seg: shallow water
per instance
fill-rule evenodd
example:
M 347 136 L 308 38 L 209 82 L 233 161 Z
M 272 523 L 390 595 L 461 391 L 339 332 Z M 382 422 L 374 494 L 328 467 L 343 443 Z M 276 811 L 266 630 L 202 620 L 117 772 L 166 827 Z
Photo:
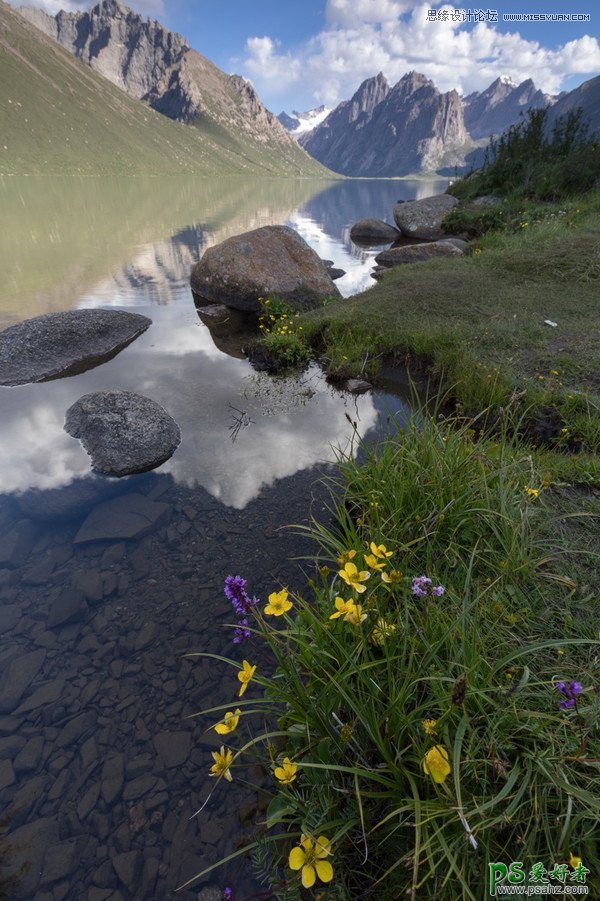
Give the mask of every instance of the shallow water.
M 330 472 L 335 448 L 347 449 L 351 434 L 348 413 L 365 435 L 390 413 L 401 418 L 408 410 L 401 398 L 379 391 L 357 397 L 329 386 L 317 365 L 298 375 L 277 379 L 253 370 L 241 353 L 244 330 L 211 331 L 198 317 L 189 288 L 189 270 L 205 248 L 233 234 L 269 223 L 291 224 L 323 256 L 348 272 L 337 284 L 345 296 L 372 284 L 369 274 L 377 249 L 362 250 L 349 242 L 349 228 L 359 217 L 374 216 L 390 220 L 394 201 L 439 192 L 445 182 L 340 181 L 334 183 L 272 180 L 40 179 L 0 180 L 4 228 L 0 242 L 0 327 L 52 310 L 96 306 L 132 309 L 153 319 L 151 328 L 110 362 L 75 377 L 0 391 L 0 810 L 6 811 L 10 866 L 27 865 L 13 894 L 17 898 L 147 899 L 168 897 L 178 884 L 231 851 L 252 826 L 257 792 L 243 784 L 249 773 L 234 770 L 234 784 L 220 783 L 203 815 L 191 819 L 212 786 L 206 775 L 221 739 L 205 729 L 219 717 L 186 719 L 197 710 L 236 700 L 235 669 L 184 655 L 192 650 L 265 661 L 260 646 L 232 646 L 228 604 L 221 591 L 226 574 L 241 573 L 261 598 L 280 585 L 301 589 L 304 576 L 294 558 L 311 552 L 311 546 L 285 526 L 327 516 L 328 491 L 320 479 Z M 88 456 L 63 430 L 64 412 L 80 395 L 111 386 L 133 390 L 159 401 L 179 423 L 183 441 L 173 457 L 152 473 L 115 481 L 90 475 Z M 237 861 L 177 897 L 194 899 L 202 885 L 233 885 L 238 901 L 256 890 L 247 861 Z M 143 496 L 150 512 L 146 532 L 127 538 L 120 533 L 133 496 Z M 81 525 L 105 509 L 91 541 Z

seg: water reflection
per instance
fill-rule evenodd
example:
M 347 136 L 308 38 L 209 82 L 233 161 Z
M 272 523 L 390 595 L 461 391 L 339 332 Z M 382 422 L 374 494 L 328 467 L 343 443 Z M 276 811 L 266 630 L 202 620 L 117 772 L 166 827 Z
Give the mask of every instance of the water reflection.
M 349 240 L 350 226 L 360 218 L 377 217 L 392 223 L 392 209 L 396 200 L 424 196 L 444 190 L 447 180 L 342 180 L 331 183 L 321 180 L 243 179 L 154 179 L 98 178 L 76 179 L 0 178 L 0 200 L 4 222 L 11 224 L 0 235 L 0 268 L 4 275 L 0 289 L 0 328 L 34 315 L 72 307 L 83 296 L 92 296 L 106 304 L 131 305 L 142 300 L 154 303 L 172 303 L 172 288 L 188 282 L 190 270 L 205 248 L 246 230 L 274 223 L 292 225 L 325 257 L 349 273 L 337 283 L 344 297 L 372 284 L 367 264 L 378 250 L 361 250 Z
M 63 432 L 64 411 L 84 393 L 117 387 L 147 395 L 165 407 L 181 427 L 182 441 L 173 458 L 160 468 L 188 487 L 201 486 L 226 505 L 242 510 L 265 486 L 332 457 L 332 447 L 347 442 L 352 431 L 345 417 L 346 404 L 355 402 L 351 395 L 343 395 L 327 384 L 316 366 L 304 375 L 276 379 L 254 372 L 246 361 L 223 353 L 215 344 L 210 329 L 197 320 L 189 291 L 174 290 L 175 303 L 171 308 L 136 306 L 153 317 L 153 324 L 145 335 L 104 366 L 74 378 L 10 389 L 0 394 L 3 428 L 0 438 L 0 456 L 5 464 L 0 470 L 0 492 L 17 492 L 32 488 L 56 488 L 89 471 L 89 459 L 78 443 Z M 376 412 L 371 396 L 365 394 L 356 400 L 358 417 L 366 431 L 376 422 Z M 247 412 L 254 422 L 232 443 L 229 435 L 232 408 Z
M 4 179 L 0 188 L 5 227 L 0 237 L 0 327 L 51 310 L 91 306 L 130 308 L 149 316 L 154 324 L 120 355 L 91 371 L 47 383 L 0 389 L 0 631 L 0 683 L 20 689 L 0 706 L 0 807 L 7 812 L 13 867 L 26 866 L 14 898 L 169 898 L 180 883 L 234 849 L 250 802 L 249 823 L 256 817 L 256 797 L 238 781 L 216 793 L 203 818 L 191 818 L 209 792 L 210 753 L 222 742 L 209 729 L 212 722 L 187 718 L 197 710 L 229 702 L 237 681 L 226 667 L 182 657 L 189 650 L 236 657 L 263 653 L 261 647 L 236 648 L 222 624 L 231 620 L 231 610 L 221 591 L 228 572 L 245 574 L 261 598 L 281 583 L 300 591 L 306 583 L 293 559 L 312 554 L 313 544 L 284 527 L 327 518 L 325 488 L 317 482 L 337 446 L 346 447 L 351 434 L 347 412 L 365 434 L 387 412 L 407 411 L 400 401 L 380 392 L 356 397 L 329 387 L 317 367 L 284 379 L 254 372 L 240 352 L 248 322 L 237 317 L 235 330 L 198 316 L 189 287 L 189 268 L 207 246 L 243 230 L 274 222 L 295 223 L 321 253 L 348 271 L 347 292 L 359 285 L 358 269 L 368 270 L 369 255 L 349 243 L 348 226 L 367 215 L 387 218 L 404 182 L 257 182 L 179 179 Z M 64 413 L 83 393 L 117 387 L 145 394 L 162 404 L 181 426 L 182 442 L 172 459 L 153 473 L 117 480 L 90 475 L 88 455 L 63 429 Z M 125 515 L 133 493 L 162 511 L 153 531 L 121 541 L 121 515 L 104 522 L 103 538 L 81 545 L 76 539 L 85 515 L 100 513 L 107 498 Z M 259 889 L 238 859 L 224 872 L 208 876 L 215 893 L 228 882 L 241 898 Z M 184 901 L 196 899 L 196 889 L 176 895 Z

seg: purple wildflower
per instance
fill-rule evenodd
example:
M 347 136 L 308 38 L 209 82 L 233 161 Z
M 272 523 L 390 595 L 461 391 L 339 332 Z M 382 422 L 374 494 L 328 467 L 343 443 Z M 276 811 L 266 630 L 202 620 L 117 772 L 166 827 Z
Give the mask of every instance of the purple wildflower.
M 234 895 L 233 889 L 229 887 L 225 887 L 223 891 L 223 897 L 224 901 L 233 901 Z
M 240 576 L 230 576 L 225 579 L 224 593 L 231 602 L 237 615 L 240 617 L 248 614 L 252 608 L 259 603 L 258 598 L 254 597 L 250 598 L 246 592 L 247 581 Z
M 431 596 L 440 597 L 445 593 L 445 589 L 442 585 L 434 586 L 431 579 L 426 576 L 422 576 L 418 577 L 414 577 L 412 583 L 412 592 L 414 596 L 421 598 Z
M 248 624 L 248 620 L 245 618 L 240 621 L 239 625 L 234 631 L 233 643 L 240 643 L 246 639 L 251 638 L 251 631 L 247 628 Z
M 576 706 L 576 697 L 583 691 L 583 687 L 581 683 L 577 681 L 571 681 L 567 687 L 566 682 L 561 680 L 555 683 L 556 689 L 566 697 L 559 702 L 559 707 L 564 710 L 571 709 Z
M 426 597 L 432 584 L 432 580 L 425 576 L 421 576 L 413 578 L 412 585 L 412 592 L 414 596 L 421 597 Z

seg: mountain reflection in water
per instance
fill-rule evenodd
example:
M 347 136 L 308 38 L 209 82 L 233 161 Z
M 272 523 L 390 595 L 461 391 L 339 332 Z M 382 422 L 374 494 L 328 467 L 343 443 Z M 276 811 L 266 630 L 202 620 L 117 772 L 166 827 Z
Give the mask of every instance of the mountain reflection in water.
M 0 252 L 7 276 L 0 298 L 0 324 L 67 306 L 132 308 L 154 319 L 148 332 L 108 363 L 74 378 L 0 391 L 0 414 L 4 425 L 0 437 L 0 493 L 61 487 L 90 470 L 87 454 L 63 430 L 64 412 L 84 393 L 117 387 L 145 394 L 162 404 L 180 425 L 183 438 L 176 455 L 160 468 L 182 484 L 202 486 L 223 503 L 239 509 L 276 481 L 333 456 L 332 447 L 346 447 L 352 431 L 344 414 L 350 404 L 363 434 L 376 423 L 377 411 L 371 394 L 355 399 L 328 386 L 318 368 L 277 380 L 255 373 L 243 357 L 243 333 L 206 325 L 207 318 L 198 318 L 189 287 L 190 270 L 206 248 L 238 232 L 272 222 L 290 224 L 323 256 L 348 272 L 337 284 L 344 295 L 372 285 L 369 273 L 377 249 L 360 249 L 348 239 L 351 223 L 369 215 L 390 220 L 394 202 L 401 197 L 427 195 L 444 186 L 438 182 L 378 180 L 311 182 L 174 179 L 170 183 L 154 179 L 88 179 L 80 180 L 4 179 L 0 191 L 14 226 L 3 235 Z M 244 411 L 252 421 L 233 443 L 228 432 L 232 409 Z

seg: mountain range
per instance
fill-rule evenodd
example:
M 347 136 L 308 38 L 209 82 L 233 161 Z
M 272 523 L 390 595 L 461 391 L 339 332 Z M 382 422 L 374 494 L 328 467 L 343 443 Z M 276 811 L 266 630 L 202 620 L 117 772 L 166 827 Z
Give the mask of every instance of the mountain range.
M 591 130 L 600 132 L 600 78 L 593 79 L 567 94 L 556 97 L 543 93 L 529 78 L 518 85 L 507 76 L 500 76 L 485 90 L 460 97 L 456 91 L 441 93 L 430 79 L 416 72 L 407 73 L 392 87 L 381 73 L 364 81 L 350 100 L 341 103 L 310 131 L 297 132 L 290 124 L 288 114 L 280 113 L 279 118 L 310 154 L 334 171 L 350 176 L 390 176 L 465 167 L 483 154 L 482 148 L 492 135 L 497 136 L 516 123 L 528 109 L 550 107 L 549 120 L 550 125 L 571 109 L 582 106 L 584 118 L 590 120 Z M 302 115 L 308 124 L 313 118 L 310 111 Z
M 462 97 L 455 91 L 441 92 L 430 79 L 413 70 L 391 86 L 381 73 L 363 82 L 351 99 L 330 110 L 324 106 L 302 113 L 273 115 L 261 102 L 252 84 L 240 76 L 227 74 L 189 46 L 184 37 L 129 9 L 117 0 L 102 0 L 90 11 L 60 12 L 52 16 L 34 7 L 22 7 L 18 13 L 0 1 L 0 174 L 92 174 L 111 173 L 154 174 L 169 173 L 331 176 L 332 171 L 350 176 L 396 176 L 464 167 L 493 135 L 501 133 L 530 108 L 551 104 L 550 119 L 581 105 L 594 130 L 600 130 L 600 84 L 595 78 L 557 99 L 538 90 L 530 78 L 518 85 L 503 75 L 482 91 Z
M 26 7 L 17 12 L 0 0 L 0 137 L 0 172 L 11 173 L 173 173 L 220 174 L 249 173 L 322 176 L 329 174 L 303 150 L 260 101 L 252 85 L 239 76 L 228 75 L 190 47 L 184 38 L 153 20 L 142 17 L 115 0 L 103 0 L 89 11 L 48 15 L 40 9 Z

